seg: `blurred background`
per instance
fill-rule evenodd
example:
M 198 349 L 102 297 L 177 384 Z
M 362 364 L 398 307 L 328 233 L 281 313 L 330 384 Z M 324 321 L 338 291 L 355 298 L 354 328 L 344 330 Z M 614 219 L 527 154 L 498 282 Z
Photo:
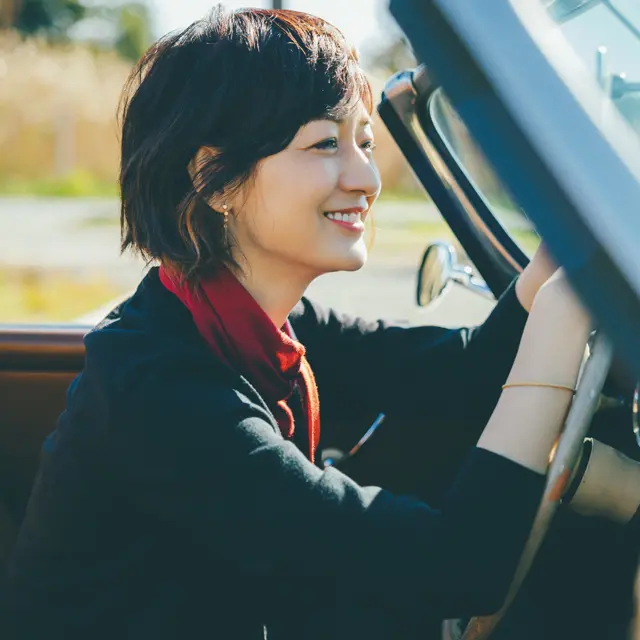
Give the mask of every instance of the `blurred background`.
M 117 196 L 115 178 L 118 162 L 117 128 L 114 118 L 121 87 L 130 69 L 154 39 L 172 30 L 181 28 L 205 14 L 214 3 L 210 0 L 153 0 L 129 2 L 112 0 L 0 0 L 0 191 L 4 194 L 28 194 L 50 196 Z M 366 0 L 344 9 L 345 3 L 334 0 L 289 0 L 286 6 L 321 15 L 340 27 L 361 52 L 364 67 L 369 73 L 378 93 L 386 77 L 399 68 L 413 65 L 414 60 L 385 10 L 386 2 Z M 414 185 L 393 147 L 389 151 L 384 143 L 380 155 L 387 189 L 399 191 L 411 190 Z M 282 6 L 283 2 L 267 0 L 254 6 Z M 247 2 L 225 2 L 227 7 L 244 6 Z
M 154 40 L 203 16 L 216 3 L 211 0 L 0 0 L 0 323 L 93 322 L 118 298 L 135 288 L 145 268 L 138 258 L 119 254 L 119 207 L 117 181 L 119 154 L 116 114 L 121 89 L 133 65 Z M 368 266 L 355 277 L 348 273 L 324 276 L 309 291 L 319 301 L 368 317 L 390 316 L 416 322 L 424 321 L 423 312 L 414 305 L 415 274 L 426 243 L 436 239 L 451 239 L 451 233 L 418 185 L 410 169 L 380 120 L 376 121 L 376 159 L 382 175 L 383 194 L 375 209 L 375 242 Z M 223 4 L 231 9 L 250 4 L 254 6 L 297 9 L 322 16 L 340 28 L 360 52 L 361 61 L 378 98 L 386 79 L 397 70 L 415 66 L 415 60 L 403 37 L 387 11 L 388 0 L 258 0 L 253 3 L 229 0 Z M 466 134 L 465 129 L 443 100 L 441 114 L 457 153 L 486 196 L 507 211 L 513 207 Z M 462 315 L 462 320 L 480 319 L 489 306 L 480 305 L 477 316 Z
M 0 0 L 0 323 L 84 322 L 96 320 L 103 306 L 134 289 L 145 266 L 133 256 L 119 256 L 118 197 L 117 179 L 119 154 L 116 114 L 121 88 L 133 65 L 154 40 L 203 16 L 215 3 L 209 0 Z M 330 304 L 346 303 L 349 311 L 376 316 L 388 309 L 405 317 L 413 310 L 413 274 L 425 243 L 421 230 L 448 235 L 448 228 L 438 220 L 425 220 L 422 211 L 426 201 L 404 160 L 381 123 L 377 123 L 377 157 L 386 193 L 379 207 L 375 254 L 380 257 L 382 273 L 373 263 L 356 286 L 357 294 L 333 279 L 316 287 L 316 294 Z M 360 51 L 362 61 L 378 97 L 384 82 L 395 70 L 416 64 L 394 22 L 386 13 L 386 0 L 360 0 L 347 3 L 336 0 L 267 0 L 251 2 L 226 1 L 225 7 L 255 6 L 297 9 L 320 15 L 337 25 Z M 407 309 L 400 309 L 391 300 L 369 295 L 375 286 L 387 282 L 392 290 L 401 280 L 401 291 L 390 291 Z

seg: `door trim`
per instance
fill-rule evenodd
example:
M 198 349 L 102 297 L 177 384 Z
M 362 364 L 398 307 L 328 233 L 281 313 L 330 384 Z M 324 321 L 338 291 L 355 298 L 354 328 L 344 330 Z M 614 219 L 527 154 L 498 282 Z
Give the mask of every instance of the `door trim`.
M 87 325 L 2 325 L 0 329 L 0 370 L 23 371 L 35 370 L 40 371 L 78 371 L 83 368 L 84 358 L 84 336 L 94 327 Z

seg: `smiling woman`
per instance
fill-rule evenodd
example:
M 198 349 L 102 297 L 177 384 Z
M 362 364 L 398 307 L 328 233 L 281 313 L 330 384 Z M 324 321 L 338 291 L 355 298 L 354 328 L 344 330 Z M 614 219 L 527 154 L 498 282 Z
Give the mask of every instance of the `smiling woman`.
M 285 272 L 290 283 L 297 282 L 290 290 L 295 298 L 283 301 L 284 306 L 271 309 L 272 301 L 259 300 L 270 307 L 269 313 L 278 327 L 284 324 L 291 302 L 295 303 L 313 280 L 323 273 L 359 269 L 365 264 L 367 253 L 364 237 L 364 223 L 371 205 L 378 195 L 380 183 L 372 158 L 373 138 L 370 121 L 362 104 L 355 104 L 351 112 L 340 118 L 314 119 L 300 126 L 287 147 L 259 161 L 250 181 L 229 188 L 209 196 L 208 203 L 216 210 L 223 211 L 223 231 L 233 263 L 239 266 L 243 282 L 256 296 L 266 283 L 280 280 Z M 207 159 L 212 153 L 207 148 L 196 155 L 197 173 L 194 180 L 202 194 L 206 191 Z M 216 148 L 212 155 L 219 156 Z
M 231 13 L 219 9 L 181 32 L 164 37 L 146 53 L 127 87 L 122 115 L 122 244 L 161 264 L 148 272 L 135 293 L 86 336 L 84 368 L 68 390 L 66 408 L 44 446 L 41 466 L 3 583 L 0 617 L 11 628 L 8 637 L 214 637 L 248 640 L 416 637 L 444 616 L 495 611 L 504 595 L 540 499 L 548 457 L 570 400 L 590 325 L 560 274 L 544 286 L 554 268 L 539 251 L 479 330 L 396 326 L 349 317 L 319 307 L 303 296 L 310 282 L 326 272 L 359 270 L 367 258 L 363 227 L 381 184 L 372 156 L 371 92 L 355 55 L 339 31 L 319 18 L 292 11 L 241 10 Z M 469 443 L 470 453 L 439 513 L 420 500 L 357 484 L 342 471 L 324 464 L 322 452 L 355 444 L 376 415 L 375 425 L 410 418 L 426 424 L 447 418 L 447 431 Z M 476 448 L 464 427 L 471 415 L 486 426 Z M 399 449 L 406 446 L 400 428 L 386 432 Z M 499 396 L 511 369 L 512 381 Z
M 369 117 L 373 106 L 371 89 L 353 51 L 343 46 L 339 32 L 319 19 L 289 11 L 271 27 L 268 11 L 255 10 L 228 15 L 219 12 L 208 22 L 198 22 L 181 33 L 164 38 L 147 53 L 132 76 L 123 109 L 122 218 L 126 226 L 122 248 L 135 247 L 148 257 L 161 260 L 188 279 L 211 274 L 220 264 L 251 264 L 253 275 L 266 274 L 257 262 L 267 255 L 281 256 L 278 267 L 288 269 L 293 262 L 307 267 L 300 293 L 319 272 L 344 268 L 344 260 L 355 260 L 354 267 L 363 266 L 364 246 L 360 237 L 341 233 L 326 224 L 323 212 L 357 207 L 364 215 L 379 191 L 379 179 L 370 155 L 373 143 Z M 151 135 L 143 135 L 154 104 L 162 104 L 162 117 L 170 126 L 155 128 Z M 247 48 L 238 47 L 237 37 L 247 39 Z M 302 182 L 309 187 L 301 192 L 299 187 Z M 268 186 L 279 183 L 277 192 Z M 283 49 L 283 39 L 291 45 Z

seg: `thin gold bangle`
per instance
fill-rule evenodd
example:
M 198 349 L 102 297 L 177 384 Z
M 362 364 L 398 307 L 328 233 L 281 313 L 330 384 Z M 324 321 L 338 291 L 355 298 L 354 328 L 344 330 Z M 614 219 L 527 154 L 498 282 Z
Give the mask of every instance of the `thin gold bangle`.
M 575 388 L 567 385 L 563 385 L 550 383 L 534 382 L 524 382 L 522 383 L 508 383 L 501 386 L 503 390 L 508 388 L 519 387 L 534 387 L 551 388 L 565 390 L 571 392 L 572 394 L 575 393 Z

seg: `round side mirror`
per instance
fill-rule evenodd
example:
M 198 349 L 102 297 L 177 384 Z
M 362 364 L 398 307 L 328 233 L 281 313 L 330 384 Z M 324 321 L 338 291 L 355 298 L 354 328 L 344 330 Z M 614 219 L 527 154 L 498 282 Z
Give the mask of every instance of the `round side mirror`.
M 418 306 L 425 307 L 441 296 L 452 282 L 455 258 L 453 247 L 445 243 L 437 242 L 429 245 L 423 256 L 418 275 L 416 298 Z

